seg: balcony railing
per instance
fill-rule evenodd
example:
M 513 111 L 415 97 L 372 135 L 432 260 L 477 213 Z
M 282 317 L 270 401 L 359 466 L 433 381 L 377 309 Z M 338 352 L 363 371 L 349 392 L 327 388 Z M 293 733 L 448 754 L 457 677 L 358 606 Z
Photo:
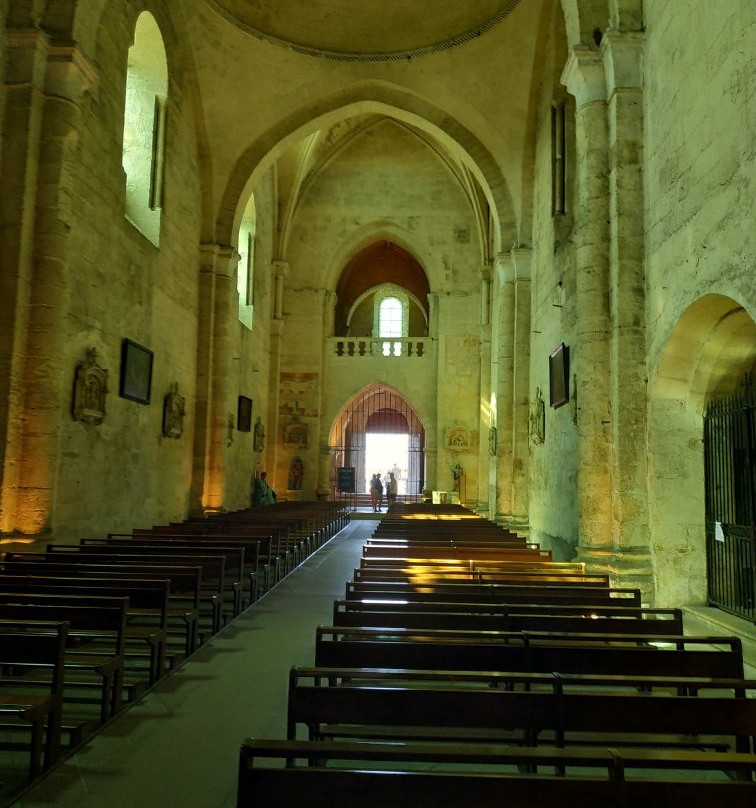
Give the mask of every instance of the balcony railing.
M 420 338 L 407 338 L 393 339 L 368 337 L 335 337 L 329 339 L 331 356 L 344 357 L 400 357 L 413 358 L 425 356 L 429 354 L 432 341 L 430 337 Z

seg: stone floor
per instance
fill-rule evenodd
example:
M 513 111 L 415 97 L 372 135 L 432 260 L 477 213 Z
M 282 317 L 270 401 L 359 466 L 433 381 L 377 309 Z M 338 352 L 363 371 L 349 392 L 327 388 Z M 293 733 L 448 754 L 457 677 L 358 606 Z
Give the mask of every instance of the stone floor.
M 364 513 L 209 643 L 179 669 L 13 804 L 18 808 L 235 808 L 237 754 L 241 742 L 246 736 L 285 737 L 287 678 L 290 666 L 313 664 L 315 626 L 330 623 L 333 599 L 343 596 L 344 584 L 358 564 L 362 545 L 376 525 L 373 514 Z M 686 611 L 687 634 L 739 634 L 744 637 L 749 676 L 756 678 L 756 635 L 752 625 L 709 609 Z

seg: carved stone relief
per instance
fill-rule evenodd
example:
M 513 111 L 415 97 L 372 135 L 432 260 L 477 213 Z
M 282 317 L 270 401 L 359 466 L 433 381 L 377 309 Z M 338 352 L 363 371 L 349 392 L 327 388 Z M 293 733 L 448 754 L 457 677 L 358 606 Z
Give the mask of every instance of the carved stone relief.
M 289 423 L 284 425 L 283 430 L 283 441 L 286 446 L 307 446 L 308 442 L 308 425 L 300 421 L 298 417 L 294 416 Z
M 449 451 L 456 452 L 466 452 L 470 450 L 471 442 L 471 431 L 458 423 L 458 425 L 448 430 L 447 437 L 447 447 Z
M 100 424 L 105 416 L 105 401 L 108 390 L 107 383 L 108 371 L 98 365 L 96 351 L 93 347 L 87 350 L 87 359 L 77 365 L 75 373 L 72 409 L 72 415 L 75 420 L 96 425 Z

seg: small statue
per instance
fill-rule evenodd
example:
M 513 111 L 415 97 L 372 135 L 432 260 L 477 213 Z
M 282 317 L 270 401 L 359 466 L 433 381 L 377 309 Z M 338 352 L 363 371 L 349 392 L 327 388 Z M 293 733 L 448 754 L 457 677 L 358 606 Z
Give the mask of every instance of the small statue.
M 260 417 L 259 415 L 254 426 L 253 446 L 254 452 L 261 452 L 264 450 L 265 436 L 265 431 Z

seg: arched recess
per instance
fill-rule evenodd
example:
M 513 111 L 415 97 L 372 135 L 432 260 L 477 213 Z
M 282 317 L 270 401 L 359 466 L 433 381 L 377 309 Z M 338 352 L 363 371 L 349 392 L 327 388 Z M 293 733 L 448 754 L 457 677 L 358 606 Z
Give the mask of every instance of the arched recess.
M 708 294 L 696 301 L 683 313 L 670 334 L 650 386 L 649 421 L 649 499 L 657 606 L 701 605 L 707 602 L 707 583 L 705 525 L 705 489 L 703 431 L 703 412 L 709 401 L 735 393 L 747 373 L 756 370 L 756 324 L 750 314 L 734 299 L 718 294 Z
M 334 420 L 329 437 L 329 451 L 331 459 L 330 482 L 332 497 L 336 494 L 337 469 L 341 467 L 355 467 L 356 493 L 366 493 L 366 464 L 365 445 L 367 432 L 409 434 L 409 451 L 406 465 L 401 466 L 409 471 L 403 486 L 409 498 L 419 500 L 425 483 L 425 428 L 419 414 L 400 392 L 384 384 L 376 383 L 365 387 L 350 398 L 343 406 Z
M 501 245 L 519 242 L 519 225 L 511 193 L 495 158 L 483 143 L 457 121 L 450 118 L 446 112 L 427 101 L 400 88 L 381 81 L 368 81 L 358 83 L 339 93 L 310 100 L 262 135 L 241 155 L 232 171 L 219 205 L 216 223 L 216 240 L 222 244 L 234 244 L 242 212 L 239 201 L 245 201 L 259 179 L 284 150 L 315 130 L 328 127 L 351 116 L 368 113 L 382 114 L 407 123 L 428 133 L 449 150 L 456 153 L 476 178 L 486 196 L 491 212 L 495 251 L 500 251 Z
M 337 298 L 335 317 L 335 335 L 367 336 L 373 333 L 373 314 L 370 306 L 377 289 L 388 284 L 402 290 L 413 302 L 407 335 L 422 335 L 427 334 L 429 281 L 422 266 L 411 253 L 390 240 L 378 239 L 358 253 L 344 266 L 335 289 Z

